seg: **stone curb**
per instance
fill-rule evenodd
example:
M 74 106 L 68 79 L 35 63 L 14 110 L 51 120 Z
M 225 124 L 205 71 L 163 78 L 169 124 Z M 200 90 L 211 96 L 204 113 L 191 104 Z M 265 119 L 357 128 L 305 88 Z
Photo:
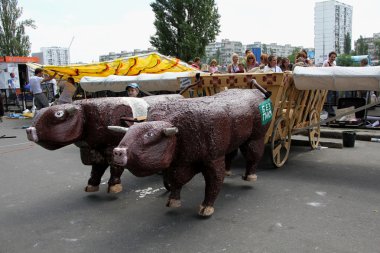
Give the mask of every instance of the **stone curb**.
M 342 133 L 345 131 L 352 131 L 356 132 L 356 140 L 367 141 L 371 141 L 371 138 L 380 138 L 380 129 L 378 130 L 364 129 L 344 128 L 335 129 L 327 128 L 321 128 L 321 138 L 325 138 L 342 139 Z

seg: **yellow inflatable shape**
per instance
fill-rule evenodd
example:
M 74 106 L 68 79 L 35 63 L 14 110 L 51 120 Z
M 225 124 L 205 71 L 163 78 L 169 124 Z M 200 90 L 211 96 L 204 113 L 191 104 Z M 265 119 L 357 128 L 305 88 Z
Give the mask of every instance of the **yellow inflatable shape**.
M 57 73 L 57 79 L 63 79 L 67 80 L 68 77 L 73 77 L 77 83 L 83 76 L 102 77 L 106 77 L 110 75 L 135 76 L 142 73 L 157 74 L 168 72 L 174 72 L 197 71 L 197 70 L 186 63 L 181 61 L 178 59 L 162 55 L 158 53 L 149 53 L 151 54 L 140 55 L 116 59 L 112 61 L 103 62 L 88 64 L 79 64 L 64 66 L 42 65 L 32 63 L 28 63 L 28 66 L 33 69 L 38 68 L 42 68 L 44 72 L 50 75 Z

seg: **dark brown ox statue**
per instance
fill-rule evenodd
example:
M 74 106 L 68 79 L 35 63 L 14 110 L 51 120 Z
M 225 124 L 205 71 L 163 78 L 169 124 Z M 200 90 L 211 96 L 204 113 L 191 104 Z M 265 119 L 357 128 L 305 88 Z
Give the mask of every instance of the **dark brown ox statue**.
M 264 96 L 259 90 L 247 89 L 231 89 L 209 97 L 196 98 L 158 104 L 149 108 L 147 121 L 131 126 L 117 148 L 113 152 L 113 160 L 116 166 L 124 166 L 135 175 L 141 177 L 151 175 L 163 170 L 167 177 L 171 192 L 167 203 L 167 207 L 180 207 L 180 194 L 182 186 L 191 180 L 195 174 L 201 172 L 204 177 L 206 186 L 204 199 L 199 210 L 200 216 L 211 216 L 214 211 L 213 205 L 221 188 L 225 175 L 225 167 L 227 155 L 240 147 L 241 151 L 247 161 L 245 174 L 242 178 L 248 181 L 255 181 L 257 177 L 255 172 L 264 151 L 264 138 L 269 124 L 262 123 L 262 117 L 259 111 L 259 105 L 265 100 Z
M 111 162 L 113 149 L 119 144 L 124 135 L 124 132 L 111 131 L 106 127 L 110 125 L 119 126 L 126 126 L 124 118 L 132 119 L 142 117 L 146 117 L 148 104 L 152 105 L 164 101 L 169 101 L 176 100 L 183 97 L 179 95 L 161 95 L 142 98 L 130 98 L 120 97 L 100 98 L 81 100 L 76 101 L 72 104 L 66 104 L 54 106 L 40 110 L 34 119 L 32 126 L 26 130 L 28 139 L 49 150 L 55 150 L 73 143 L 79 147 L 82 163 L 86 165 L 92 165 L 91 176 L 85 189 L 86 192 L 94 192 L 98 191 L 102 176 Z M 108 192 L 115 193 L 122 191 L 122 187 L 120 178 L 124 169 L 110 165 L 110 178 L 108 182 Z

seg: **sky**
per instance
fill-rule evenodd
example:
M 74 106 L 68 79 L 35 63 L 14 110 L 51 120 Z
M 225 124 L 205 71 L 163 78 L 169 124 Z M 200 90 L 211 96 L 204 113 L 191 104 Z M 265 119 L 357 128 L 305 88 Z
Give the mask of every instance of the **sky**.
M 155 35 L 154 14 L 149 4 L 155 0 L 59 0 L 18 0 L 18 6 L 23 8 L 23 14 L 20 20 L 33 19 L 37 27 L 36 29 L 27 28 L 26 32 L 30 39 L 32 52 L 39 52 L 41 47 L 70 47 L 71 63 L 84 62 L 84 63 L 97 62 L 100 56 L 110 52 L 131 51 L 135 49 L 146 49 L 150 47 L 150 36 Z M 314 11 L 315 3 L 322 0 L 272 0 L 268 1 L 256 0 L 215 0 L 219 11 L 221 31 L 215 40 L 228 39 L 232 41 L 241 41 L 244 45 L 259 41 L 266 43 L 289 44 L 306 48 L 314 47 Z M 374 33 L 380 32 L 380 0 L 340 0 L 340 2 L 353 6 L 353 29 L 352 40 L 358 39 L 360 35 L 364 37 L 372 37 Z

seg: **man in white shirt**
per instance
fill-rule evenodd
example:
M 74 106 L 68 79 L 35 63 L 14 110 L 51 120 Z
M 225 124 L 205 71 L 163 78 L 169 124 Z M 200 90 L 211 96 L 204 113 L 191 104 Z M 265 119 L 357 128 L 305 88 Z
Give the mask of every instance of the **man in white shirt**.
M 331 67 L 336 66 L 336 62 L 335 61 L 337 56 L 336 52 L 332 51 L 333 52 L 330 52 L 328 56 L 330 57 L 326 60 L 324 62 L 322 66 L 323 67 Z
M 44 108 L 49 106 L 49 104 L 48 100 L 46 96 L 43 92 L 42 90 L 41 83 L 44 82 L 49 81 L 55 77 L 57 73 L 56 73 L 52 76 L 47 77 L 43 78 L 43 71 L 41 68 L 37 68 L 36 70 L 35 68 L 35 76 L 31 77 L 29 81 L 30 85 L 30 90 L 33 94 L 34 98 L 34 103 L 37 109 L 39 109 Z
M 335 116 L 335 111 L 333 107 L 334 97 L 333 97 L 335 92 L 333 91 L 328 91 L 327 98 L 327 104 L 325 104 L 325 110 L 329 113 L 327 114 L 331 117 Z M 337 53 L 333 51 L 328 54 L 329 58 L 326 60 L 324 62 L 322 66 L 323 67 L 332 67 L 336 66 L 336 62 L 335 62 L 337 55 Z

